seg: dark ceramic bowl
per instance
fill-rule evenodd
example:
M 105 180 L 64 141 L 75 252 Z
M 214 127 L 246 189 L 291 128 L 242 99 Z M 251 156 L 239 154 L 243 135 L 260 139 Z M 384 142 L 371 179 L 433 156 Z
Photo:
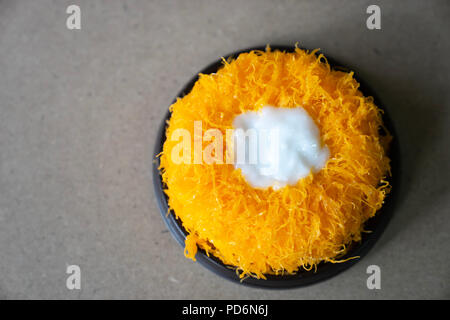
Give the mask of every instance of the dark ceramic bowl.
M 356 77 L 357 81 L 361 84 L 360 89 L 364 95 L 374 97 L 376 105 L 384 110 L 383 119 L 385 125 L 394 138 L 390 146 L 388 155 L 391 161 L 392 176 L 389 180 L 393 188 L 386 198 L 383 206 L 375 216 L 366 222 L 365 229 L 373 232 L 363 233 L 361 241 L 352 244 L 347 254 L 340 259 L 345 259 L 350 257 L 359 256 L 360 258 L 351 260 L 341 263 L 320 263 L 315 271 L 300 270 L 294 275 L 268 275 L 266 280 L 249 277 L 242 281 L 237 276 L 235 270 L 224 264 L 218 259 L 213 256 L 208 257 L 204 251 L 199 248 L 196 258 L 198 263 L 220 276 L 234 282 L 257 287 L 272 288 L 287 288 L 300 287 L 319 282 L 332 277 L 349 268 L 363 258 L 373 246 L 385 229 L 393 214 L 395 198 L 399 187 L 400 164 L 398 139 L 387 111 L 376 96 L 361 80 Z M 173 211 L 168 216 L 168 198 L 163 191 L 165 187 L 158 169 L 160 162 L 157 156 L 162 150 L 166 137 L 165 132 L 167 120 L 172 116 L 168 110 L 163 119 L 156 138 L 153 167 L 153 181 L 156 198 L 159 206 L 161 215 L 168 228 L 178 243 L 184 248 L 184 242 L 187 234 L 180 220 L 175 218 Z M 215 73 L 222 65 L 223 60 L 219 59 L 199 72 L 205 74 Z M 198 79 L 196 74 L 184 87 L 175 98 L 182 97 L 189 93 Z M 241 53 L 253 50 L 265 50 L 264 46 L 235 52 L 224 57 L 236 57 Z M 335 70 L 350 71 L 346 68 L 341 66 L 327 56 L 328 61 Z M 279 46 L 271 46 L 272 50 L 294 51 L 295 47 Z

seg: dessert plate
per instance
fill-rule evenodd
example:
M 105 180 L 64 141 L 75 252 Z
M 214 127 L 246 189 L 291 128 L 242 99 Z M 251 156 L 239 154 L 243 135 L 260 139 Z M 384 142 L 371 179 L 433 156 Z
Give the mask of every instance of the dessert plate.
M 243 280 L 239 278 L 232 266 L 228 266 L 212 255 L 208 257 L 204 251 L 199 248 L 196 257 L 197 262 L 216 274 L 231 281 L 245 285 L 268 288 L 289 288 L 307 286 L 335 276 L 361 260 L 370 250 L 386 228 L 394 212 L 396 196 L 399 188 L 400 174 L 399 142 L 387 109 L 365 83 L 355 75 L 356 80 L 360 83 L 360 90 L 366 96 L 372 96 L 376 105 L 384 111 L 383 118 L 384 124 L 393 137 L 388 153 L 391 163 L 392 176 L 388 179 L 392 187 L 391 191 L 386 197 L 384 204 L 374 217 L 369 219 L 365 224 L 365 229 L 372 233 L 362 233 L 362 241 L 351 244 L 348 253 L 339 259 L 344 260 L 351 257 L 359 256 L 360 257 L 340 263 L 319 263 L 316 270 L 306 271 L 302 269 L 293 275 L 266 275 L 267 280 L 248 277 Z M 184 243 L 187 233 L 180 220 L 176 218 L 173 212 L 168 213 L 168 199 L 163 190 L 165 186 L 162 181 L 159 169 L 160 162 L 157 156 L 162 150 L 166 137 L 166 121 L 170 119 L 171 113 L 167 111 L 158 130 L 153 157 L 153 182 L 155 194 L 162 218 L 176 241 L 184 248 Z M 189 93 L 198 79 L 196 74 L 184 87 L 175 98 L 182 97 Z M 205 74 L 215 73 L 222 65 L 222 59 L 219 59 L 199 72 Z M 336 70 L 351 71 L 347 68 L 342 66 L 327 55 L 327 59 L 331 67 Z M 227 59 L 231 56 L 235 58 L 241 53 L 253 50 L 265 50 L 265 46 L 238 51 L 223 57 Z M 293 53 L 296 47 L 280 46 L 271 46 L 271 50 L 279 50 Z

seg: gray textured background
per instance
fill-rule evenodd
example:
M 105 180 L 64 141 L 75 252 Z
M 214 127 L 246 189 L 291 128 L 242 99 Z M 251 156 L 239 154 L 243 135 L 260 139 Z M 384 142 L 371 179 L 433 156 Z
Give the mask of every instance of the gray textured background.
M 26 1 L 0 0 L 0 298 L 270 298 L 304 299 L 317 298 L 450 298 L 449 193 L 449 53 L 450 1 L 176 1 Z M 298 41 L 302 47 L 317 48 L 352 68 L 373 87 L 389 110 L 397 128 L 403 160 L 404 177 L 398 209 L 386 232 L 367 257 L 352 268 L 335 278 L 307 288 L 285 291 L 268 291 L 243 287 L 223 280 L 184 257 L 182 251 L 167 231 L 157 209 L 151 182 L 151 153 L 157 128 L 173 97 L 188 79 L 210 62 L 234 50 L 265 44 L 293 44 Z M 366 9 L 369 4 L 379 4 L 382 10 L 382 31 L 370 31 L 365 28 Z M 68 291 L 65 286 L 67 264 L 79 264 L 82 272 L 82 290 Z M 80 5 L 82 13 L 82 31 L 66 30 L 66 7 L 72 3 Z M 366 267 L 371 264 L 380 265 L 382 273 L 382 290 L 372 292 L 366 288 Z

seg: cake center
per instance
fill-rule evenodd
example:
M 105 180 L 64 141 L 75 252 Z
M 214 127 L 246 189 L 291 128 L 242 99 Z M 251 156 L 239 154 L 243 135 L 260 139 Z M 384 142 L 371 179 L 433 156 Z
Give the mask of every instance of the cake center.
M 302 107 L 290 108 L 278 108 L 271 106 L 265 106 L 261 110 L 245 112 L 235 117 L 233 121 L 234 133 L 234 152 L 235 158 L 234 165 L 236 169 L 240 169 L 247 182 L 254 188 L 263 188 L 272 187 L 276 190 L 287 185 L 294 185 L 301 179 L 322 169 L 325 165 L 329 157 L 329 148 L 321 143 L 319 128 L 307 112 Z

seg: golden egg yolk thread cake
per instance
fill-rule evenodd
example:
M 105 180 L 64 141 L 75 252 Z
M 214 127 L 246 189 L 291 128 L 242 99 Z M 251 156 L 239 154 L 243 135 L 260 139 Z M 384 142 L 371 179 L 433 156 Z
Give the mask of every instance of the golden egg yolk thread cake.
M 224 264 L 234 268 L 241 278 L 249 276 L 265 279 L 267 275 L 293 274 L 301 268 L 311 270 L 321 262 L 339 263 L 353 241 L 360 241 L 365 221 L 374 216 L 381 207 L 390 187 L 387 177 L 390 173 L 390 161 L 385 151 L 392 138 L 382 124 L 382 111 L 375 105 L 372 97 L 364 97 L 352 73 L 332 69 L 324 56 L 315 50 L 311 52 L 297 48 L 291 53 L 271 50 L 269 46 L 264 51 L 253 51 L 241 54 L 235 59 L 223 60 L 223 66 L 214 74 L 201 74 L 190 93 L 176 101 L 170 108 L 171 116 L 166 129 L 166 138 L 160 158 L 160 168 L 170 209 L 181 221 L 188 233 L 185 243 L 185 256 L 194 260 L 198 248 L 220 259 Z M 288 108 L 303 107 L 314 120 L 319 128 L 322 140 L 330 149 L 330 158 L 323 169 L 298 181 L 296 185 L 284 187 L 278 190 L 253 188 L 246 182 L 241 173 L 231 164 L 176 164 L 171 159 L 172 149 L 180 142 L 169 139 L 177 128 L 187 129 L 194 139 L 193 122 L 201 120 L 203 132 L 211 128 L 220 129 L 225 137 L 225 129 L 231 129 L 234 117 L 244 112 L 259 110 L 266 105 Z

